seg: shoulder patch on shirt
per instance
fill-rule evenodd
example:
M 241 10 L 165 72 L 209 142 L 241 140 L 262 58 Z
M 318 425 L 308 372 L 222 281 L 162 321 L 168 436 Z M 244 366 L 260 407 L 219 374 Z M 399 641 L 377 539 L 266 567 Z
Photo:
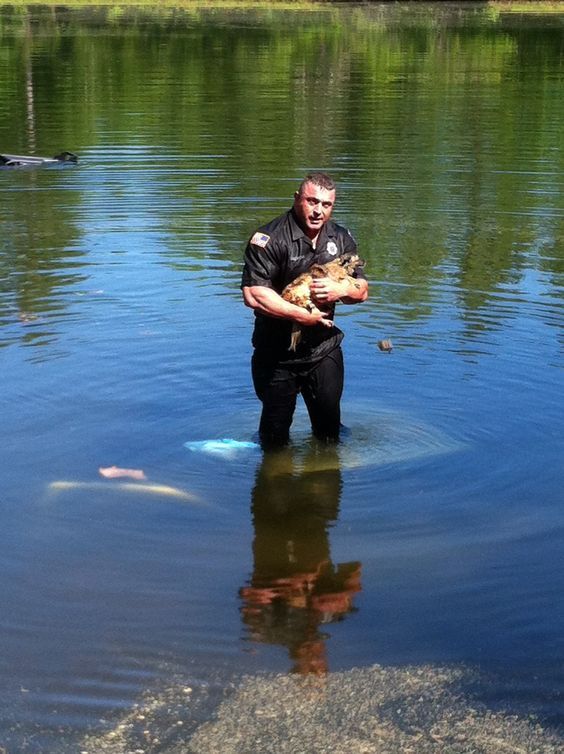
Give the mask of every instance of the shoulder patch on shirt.
M 261 248 L 265 248 L 268 243 L 270 239 L 270 236 L 266 234 L 260 232 L 256 232 L 253 236 L 250 241 L 251 244 L 261 247 Z

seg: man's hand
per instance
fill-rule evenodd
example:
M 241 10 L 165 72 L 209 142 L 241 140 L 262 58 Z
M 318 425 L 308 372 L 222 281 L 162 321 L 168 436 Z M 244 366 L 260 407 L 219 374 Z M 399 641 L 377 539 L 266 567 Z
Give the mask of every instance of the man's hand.
M 347 295 L 349 288 L 349 284 L 348 280 L 340 281 L 335 281 L 328 277 L 317 278 L 312 281 L 310 288 L 313 299 L 319 303 L 332 303 Z
M 364 301 L 367 297 L 367 285 L 365 280 L 361 279 L 356 279 L 349 276 L 340 281 L 336 281 L 328 277 L 314 279 L 311 284 L 310 289 L 312 298 L 317 304 L 332 303 L 339 301 L 346 303 L 351 303 L 359 301 Z
M 320 310 L 316 307 L 309 311 L 300 307 L 295 307 L 297 311 L 294 314 L 293 318 L 299 325 L 310 326 L 320 324 L 327 327 L 333 327 L 333 321 L 327 318 L 327 313 Z

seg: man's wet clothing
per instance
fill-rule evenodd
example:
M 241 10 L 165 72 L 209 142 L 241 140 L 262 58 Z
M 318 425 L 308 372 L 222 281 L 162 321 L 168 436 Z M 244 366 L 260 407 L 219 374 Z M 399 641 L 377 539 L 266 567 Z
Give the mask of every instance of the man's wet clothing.
M 295 351 L 289 350 L 293 321 L 267 316 L 255 310 L 255 323 L 252 341 L 254 348 L 252 367 L 255 390 L 263 405 L 260 434 L 263 444 L 283 444 L 287 442 L 298 393 L 302 392 L 311 420 L 314 434 L 322 439 L 338 439 L 340 424 L 340 401 L 344 380 L 343 362 L 340 344 L 344 336 L 341 330 L 335 326 L 329 328 L 321 324 L 301 327 L 301 339 Z M 285 287 L 314 264 L 326 264 L 345 254 L 357 253 L 356 243 L 347 229 L 330 220 L 321 228 L 315 248 L 298 223 L 292 209 L 257 230 L 247 245 L 241 286 L 264 286 L 281 294 Z M 326 307 L 327 319 L 334 319 L 334 303 Z M 353 274 L 357 277 L 364 277 L 360 267 Z
M 298 395 L 301 392 L 308 411 L 314 435 L 325 442 L 338 440 L 340 428 L 340 400 L 342 395 L 344 378 L 343 356 L 341 348 L 337 347 L 314 364 L 305 365 L 288 365 L 267 360 L 260 351 L 255 350 L 252 360 L 252 377 L 257 397 L 261 400 L 263 407 L 259 428 L 259 435 L 264 448 L 287 444 Z

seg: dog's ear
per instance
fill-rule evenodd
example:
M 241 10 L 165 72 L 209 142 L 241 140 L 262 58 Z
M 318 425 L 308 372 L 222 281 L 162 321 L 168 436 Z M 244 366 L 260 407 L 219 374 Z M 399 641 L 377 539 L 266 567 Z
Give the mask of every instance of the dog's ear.
M 310 268 L 310 273 L 313 279 L 314 278 L 321 278 L 326 276 L 326 274 L 325 270 L 322 265 L 316 264 Z
M 351 253 L 345 258 L 344 265 L 350 273 L 356 268 L 361 267 L 361 268 L 365 266 L 365 260 L 361 259 L 357 254 L 353 254 Z
M 336 260 L 342 267 L 348 267 L 352 264 L 356 262 L 357 255 L 351 252 L 347 252 L 341 256 Z

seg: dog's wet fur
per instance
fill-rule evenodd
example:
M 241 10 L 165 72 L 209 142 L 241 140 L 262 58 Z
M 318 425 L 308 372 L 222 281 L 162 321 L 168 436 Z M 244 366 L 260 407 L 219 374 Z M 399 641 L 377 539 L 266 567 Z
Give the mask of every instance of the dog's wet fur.
M 335 281 L 340 282 L 348 278 L 352 284 L 358 288 L 359 284 L 352 275 L 356 268 L 364 266 L 364 261 L 357 254 L 348 254 L 324 264 L 315 263 L 307 272 L 301 274 L 285 287 L 281 295 L 287 301 L 303 308 L 311 312 L 317 307 L 311 296 L 311 285 L 314 279 L 327 277 Z M 301 337 L 301 326 L 294 322 L 289 350 L 295 351 Z

